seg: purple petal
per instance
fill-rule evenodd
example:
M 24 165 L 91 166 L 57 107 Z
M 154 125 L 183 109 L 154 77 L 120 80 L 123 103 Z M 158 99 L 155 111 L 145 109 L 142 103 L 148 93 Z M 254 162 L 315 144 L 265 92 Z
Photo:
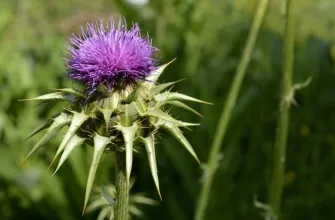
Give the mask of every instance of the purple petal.
M 101 18 L 98 22 L 88 24 L 86 30 L 82 30 L 82 34 L 78 36 L 73 35 L 69 40 L 71 44 L 67 46 L 67 51 L 69 55 L 66 60 L 69 75 L 71 79 L 77 80 L 87 85 L 89 89 L 94 91 L 100 84 L 104 84 L 110 89 L 120 82 L 134 82 L 139 79 L 143 79 L 150 74 L 151 71 L 155 69 L 156 61 L 153 56 L 157 49 L 153 47 L 149 37 L 142 38 L 140 34 L 140 28 L 135 23 L 130 30 L 126 29 L 126 23 L 120 19 L 116 26 L 112 17 L 109 22 L 104 23 Z

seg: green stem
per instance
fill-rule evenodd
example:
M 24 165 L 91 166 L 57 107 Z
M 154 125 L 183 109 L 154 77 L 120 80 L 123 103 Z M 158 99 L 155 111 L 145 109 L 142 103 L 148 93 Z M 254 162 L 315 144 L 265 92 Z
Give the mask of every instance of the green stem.
M 113 219 L 118 220 L 127 220 L 128 218 L 128 209 L 129 191 L 129 187 L 127 182 L 126 171 L 126 160 L 125 153 L 116 151 L 115 155 L 116 159 L 116 206 L 114 212 L 115 218 Z
M 262 23 L 268 4 L 269 0 L 260 0 L 258 6 L 256 14 L 253 21 L 252 27 L 248 36 L 247 43 L 245 47 L 237 70 L 226 102 L 222 112 L 218 126 L 216 131 L 215 138 L 212 144 L 210 152 L 208 161 L 208 165 L 205 171 L 205 177 L 198 200 L 198 202 L 194 219 L 197 220 L 203 220 L 204 218 L 205 211 L 209 198 L 210 191 L 213 179 L 217 166 L 217 156 L 220 150 L 220 147 L 224 138 L 231 115 L 234 108 L 239 91 L 248 65 L 250 61 L 252 51 L 254 46 Z
M 292 88 L 292 77 L 294 54 L 294 16 L 292 4 L 294 1 L 290 0 L 286 0 L 286 22 L 285 26 L 284 59 L 284 67 L 282 75 L 282 97 L 283 99 L 279 106 L 280 114 L 278 120 L 277 130 L 275 143 L 274 156 L 274 168 L 270 196 L 270 203 L 275 214 L 279 215 L 280 213 L 281 200 L 284 180 L 285 160 L 286 149 L 288 133 L 289 123 L 290 105 L 291 103 L 289 99 Z

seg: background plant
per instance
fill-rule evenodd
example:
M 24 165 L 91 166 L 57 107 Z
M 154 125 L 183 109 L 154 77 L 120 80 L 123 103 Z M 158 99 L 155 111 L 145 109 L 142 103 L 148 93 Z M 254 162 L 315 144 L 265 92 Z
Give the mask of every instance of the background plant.
M 92 4 L 81 0 L 68 1 L 16 0 L 0 2 L 0 174 L 0 212 L 3 219 L 19 219 L 23 218 L 42 219 L 80 219 L 85 186 L 92 150 L 75 151 L 57 175 L 51 177 L 52 173 L 45 171 L 54 156 L 50 151 L 42 151 L 21 169 L 20 164 L 37 139 L 24 141 L 26 134 L 54 113 L 54 103 L 37 106 L 16 101 L 25 97 L 32 97 L 49 92 L 51 88 L 71 87 L 64 76 L 65 71 L 62 56 L 63 45 L 70 33 L 88 20 L 120 13 L 130 20 L 139 21 L 144 32 L 148 31 L 153 40 L 154 45 L 161 49 L 162 64 L 178 57 L 161 78 L 166 82 L 182 78 L 188 79 L 173 89 L 213 103 L 215 107 L 201 106 L 199 110 L 205 118 L 199 120 L 197 116 L 181 110 L 174 110 L 184 121 L 198 121 L 202 126 L 185 132 L 201 161 L 206 161 L 221 110 L 222 97 L 226 96 L 241 55 L 256 7 L 257 0 L 214 1 L 200 0 L 151 1 L 145 5 L 130 5 L 124 1 L 99 0 Z M 296 93 L 297 107 L 292 107 L 286 162 L 285 187 L 283 205 L 283 219 L 332 219 L 330 214 L 335 203 L 335 181 L 333 177 L 335 139 L 334 94 L 334 42 L 335 36 L 333 10 L 335 6 L 332 0 L 301 0 L 297 9 L 295 65 L 293 82 L 302 82 L 311 76 L 313 80 L 307 88 Z M 257 193 L 259 201 L 266 202 L 271 175 L 273 148 L 280 90 L 279 81 L 282 69 L 283 0 L 272 0 L 251 60 L 225 140 L 221 147 L 224 158 L 220 160 L 207 211 L 209 219 L 260 219 L 260 210 L 254 207 L 253 198 Z M 145 214 L 144 219 L 192 219 L 200 186 L 200 181 L 203 174 L 197 163 L 181 148 L 173 147 L 179 143 L 163 133 L 157 152 L 161 192 L 164 199 L 157 207 L 138 206 Z M 159 200 L 150 172 L 146 154 L 140 152 L 134 164 L 141 163 L 141 167 L 134 167 L 132 172 L 137 178 L 132 192 L 146 192 L 148 197 Z M 113 160 L 102 160 L 104 169 L 97 174 L 97 185 L 108 182 L 113 176 Z M 58 136 L 47 147 L 56 149 L 62 136 Z M 83 219 L 96 219 L 99 211 L 86 215 Z

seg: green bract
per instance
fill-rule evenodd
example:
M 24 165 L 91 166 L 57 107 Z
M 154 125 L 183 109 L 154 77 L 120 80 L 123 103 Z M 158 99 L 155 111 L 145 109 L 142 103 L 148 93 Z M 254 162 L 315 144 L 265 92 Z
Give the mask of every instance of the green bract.
M 70 89 L 58 89 L 54 93 L 48 94 L 27 100 L 57 100 L 66 101 L 71 103 L 70 107 L 49 120 L 43 125 L 36 129 L 29 137 L 34 135 L 43 130 L 47 130 L 27 156 L 26 160 L 39 149 L 57 133 L 64 125 L 69 127 L 57 151 L 52 163 L 60 156 L 59 162 L 55 172 L 57 171 L 75 148 L 80 146 L 85 142 L 94 147 L 94 152 L 87 182 L 85 198 L 85 207 L 89 198 L 97 168 L 104 152 L 109 151 L 125 151 L 126 157 L 126 174 L 129 183 L 132 166 L 134 145 L 143 144 L 147 153 L 151 171 L 158 193 L 160 193 L 155 152 L 155 135 L 158 129 L 162 128 L 170 132 L 186 149 L 197 161 L 199 161 L 192 147 L 180 129 L 181 127 L 196 126 L 197 124 L 184 122 L 176 119 L 163 110 L 166 104 L 186 109 L 199 115 L 196 111 L 185 104 L 184 101 L 190 101 L 208 104 L 209 103 L 175 92 L 170 92 L 169 88 L 177 82 L 158 84 L 157 81 L 159 77 L 168 64 L 166 64 L 153 71 L 145 81 L 139 82 L 135 85 L 130 85 L 122 89 L 108 91 L 100 88 L 102 92 L 96 97 L 88 99 L 86 95 Z

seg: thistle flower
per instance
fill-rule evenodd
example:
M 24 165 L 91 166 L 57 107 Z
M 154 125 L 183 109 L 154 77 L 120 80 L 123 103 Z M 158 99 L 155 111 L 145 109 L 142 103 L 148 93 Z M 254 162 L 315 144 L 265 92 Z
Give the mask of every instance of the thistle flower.
M 158 131 L 162 128 L 170 132 L 194 158 L 198 159 L 192 147 L 179 128 L 198 125 L 177 120 L 164 110 L 167 105 L 183 108 L 199 115 L 196 111 L 182 102 L 189 101 L 210 104 L 205 102 L 177 92 L 171 92 L 168 88 L 180 81 L 159 84 L 157 80 L 169 63 L 155 68 L 155 60 L 151 57 L 156 50 L 151 44 L 148 38 L 140 38 L 139 29 L 136 24 L 128 31 L 119 21 L 118 28 L 111 20 L 110 27 L 104 28 L 101 20 L 99 25 L 88 24 L 87 32 L 83 34 L 82 38 L 72 37 L 71 41 L 73 46 L 69 46 L 70 56 L 67 63 L 70 78 L 83 82 L 86 86 L 86 90 L 81 93 L 70 88 L 58 89 L 53 93 L 40 96 L 29 100 L 57 100 L 66 101 L 70 103 L 65 110 L 56 115 L 34 131 L 30 137 L 45 129 L 46 131 L 27 156 L 26 160 L 38 150 L 58 132 L 64 125 L 69 127 L 57 151 L 52 163 L 61 155 L 55 173 L 69 156 L 73 149 L 82 146 L 84 142 L 93 147 L 94 151 L 87 182 L 84 204 L 84 208 L 88 201 L 97 169 L 104 152 L 114 151 L 118 155 L 120 151 L 125 157 L 124 169 L 125 169 L 127 185 L 129 185 L 133 159 L 133 151 L 144 146 L 147 152 L 151 172 L 159 195 L 160 193 L 155 152 L 155 138 Z
M 157 49 L 153 47 L 149 37 L 142 38 L 140 34 L 140 30 L 137 24 L 134 24 L 130 30 L 126 30 L 126 23 L 120 19 L 116 27 L 112 17 L 106 27 L 101 19 L 98 23 L 88 24 L 87 29 L 83 31 L 82 36 L 77 36 L 73 35 L 70 39 L 71 44 L 67 47 L 69 56 L 67 59 L 67 66 L 70 78 L 82 82 L 90 87 L 91 92 L 95 91 L 100 84 L 105 85 L 109 89 L 115 87 L 121 82 L 128 84 L 140 79 L 144 80 L 155 67 L 156 62 L 153 56 Z

